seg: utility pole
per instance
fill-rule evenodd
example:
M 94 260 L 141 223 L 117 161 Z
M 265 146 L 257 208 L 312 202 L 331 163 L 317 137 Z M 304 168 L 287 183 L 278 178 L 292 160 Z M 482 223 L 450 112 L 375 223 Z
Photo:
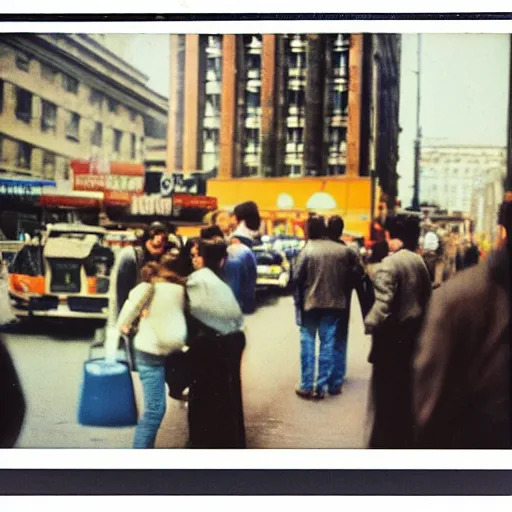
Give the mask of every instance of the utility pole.
M 421 136 L 420 115 L 421 97 L 420 93 L 421 79 L 421 34 L 418 34 L 417 55 L 417 111 L 416 134 L 416 138 L 414 144 L 414 193 L 412 201 L 412 209 L 416 211 L 420 211 L 420 167 L 421 145 Z

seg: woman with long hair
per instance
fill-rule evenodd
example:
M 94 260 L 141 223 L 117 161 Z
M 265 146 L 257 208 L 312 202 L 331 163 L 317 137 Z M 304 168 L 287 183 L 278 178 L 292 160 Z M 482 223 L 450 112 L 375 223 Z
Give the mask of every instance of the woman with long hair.
M 163 257 L 158 267 L 153 263 L 142 273 L 152 282 L 142 282 L 132 290 L 120 313 L 117 323 L 118 330 L 126 334 L 128 329 L 126 324 L 136 311 L 143 305 L 138 331 L 134 339 L 136 365 L 143 388 L 144 404 L 144 411 L 137 426 L 133 444 L 133 448 L 154 448 L 157 433 L 166 411 L 165 372 L 166 357 L 175 349 L 184 345 L 187 337 L 187 328 L 185 316 L 185 281 L 179 274 L 179 253 L 172 251 Z

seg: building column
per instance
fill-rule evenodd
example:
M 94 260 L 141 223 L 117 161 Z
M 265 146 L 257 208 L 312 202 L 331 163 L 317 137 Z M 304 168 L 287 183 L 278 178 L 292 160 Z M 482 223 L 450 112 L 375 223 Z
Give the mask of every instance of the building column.
M 177 170 L 176 153 L 177 127 L 178 95 L 178 73 L 175 71 L 178 70 L 178 55 L 179 35 L 170 35 L 170 66 L 171 74 L 169 96 L 169 113 L 168 122 L 167 145 L 167 171 L 170 172 Z
M 224 35 L 222 42 L 222 76 L 221 109 L 220 144 L 219 167 L 218 178 L 229 179 L 233 177 L 234 173 L 235 125 L 236 127 L 236 100 L 237 96 L 236 91 L 236 35 Z
M 199 79 L 199 35 L 193 34 L 186 34 L 185 79 L 184 133 L 183 144 L 183 172 L 187 173 L 198 171 L 198 113 Z
M 362 76 L 363 34 L 352 34 L 350 39 L 349 62 L 349 81 L 347 143 L 347 175 L 352 177 L 359 176 L 360 170 L 360 145 L 361 123 Z
M 326 173 L 326 169 L 323 169 L 323 152 L 324 148 L 323 139 L 323 125 L 325 121 L 323 108 L 325 76 L 325 36 L 320 34 L 312 34 L 307 36 L 307 73 L 305 95 L 305 102 L 306 104 L 305 115 L 304 148 L 304 168 L 306 175 L 318 176 Z
M 267 34 L 263 36 L 261 75 L 261 132 L 262 148 L 261 165 L 263 178 L 275 175 L 275 144 L 276 140 L 275 133 L 275 86 L 276 64 L 276 36 Z

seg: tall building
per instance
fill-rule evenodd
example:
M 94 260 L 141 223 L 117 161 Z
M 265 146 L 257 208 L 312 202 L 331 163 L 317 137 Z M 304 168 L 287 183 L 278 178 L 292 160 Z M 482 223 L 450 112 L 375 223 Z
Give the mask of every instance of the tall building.
M 345 216 L 348 228 L 368 233 L 369 222 L 378 196 L 384 197 L 393 208 L 397 196 L 398 118 L 400 39 L 397 35 L 345 34 L 230 35 L 189 35 L 170 35 L 170 60 L 171 76 L 167 154 L 167 170 L 207 181 L 208 194 L 217 197 L 221 206 L 229 207 L 243 200 L 255 200 L 263 210 L 281 209 L 300 210 L 311 208 L 336 210 Z
M 50 179 L 68 179 L 70 159 L 107 159 L 111 161 L 142 162 L 144 158 L 145 135 L 157 136 L 167 122 L 168 100 L 145 86 L 148 78 L 90 36 L 70 34 L 5 34 L 0 37 L 0 174 Z
M 504 177 L 506 173 L 506 148 L 490 146 L 432 145 L 428 145 L 421 148 L 420 172 L 420 201 L 438 205 L 438 206 L 451 212 L 474 213 L 474 203 L 479 197 L 483 197 L 484 189 L 493 190 L 495 186 L 502 187 Z M 495 224 L 495 211 L 490 213 Z

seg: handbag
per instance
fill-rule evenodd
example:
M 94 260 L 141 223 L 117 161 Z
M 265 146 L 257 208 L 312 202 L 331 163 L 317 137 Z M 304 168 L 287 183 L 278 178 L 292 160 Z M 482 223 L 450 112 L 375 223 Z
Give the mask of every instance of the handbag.
M 110 361 L 104 358 L 92 358 L 92 352 L 94 348 L 104 347 L 102 343 L 91 343 L 88 360 L 84 363 L 83 376 L 78 409 L 78 423 L 86 426 L 109 427 L 136 426 L 138 416 L 132 379 L 130 369 L 128 364 L 117 359 Z

